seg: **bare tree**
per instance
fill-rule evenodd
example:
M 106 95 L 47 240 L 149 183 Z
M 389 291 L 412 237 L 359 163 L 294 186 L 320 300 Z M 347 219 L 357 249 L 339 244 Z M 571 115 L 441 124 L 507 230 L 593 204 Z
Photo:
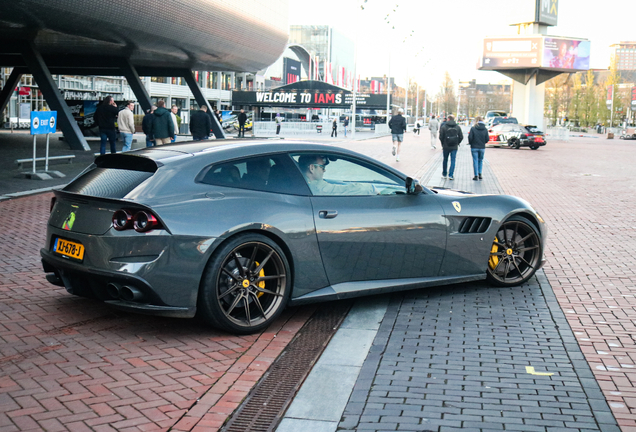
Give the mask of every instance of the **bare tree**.
M 456 109 L 457 105 L 457 99 L 455 93 L 454 84 L 451 78 L 449 73 L 446 71 L 440 90 L 438 94 L 437 99 L 439 103 L 440 110 L 447 114 L 454 113 Z

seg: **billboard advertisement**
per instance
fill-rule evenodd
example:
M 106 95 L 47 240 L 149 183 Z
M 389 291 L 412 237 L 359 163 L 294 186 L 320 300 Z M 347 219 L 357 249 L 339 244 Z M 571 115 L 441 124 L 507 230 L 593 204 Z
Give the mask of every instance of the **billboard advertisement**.
M 543 41 L 543 59 L 542 66 L 545 68 L 561 70 L 567 71 L 572 70 L 588 70 L 590 62 L 590 41 L 564 38 L 545 37 Z
M 299 61 L 295 60 L 286 57 L 283 59 L 284 65 L 284 84 L 291 84 L 300 81 L 301 75 L 301 64 Z
M 631 92 L 631 109 L 632 111 L 636 111 L 636 87 L 632 87 Z
M 484 48 L 481 69 L 491 70 L 504 69 L 514 69 L 538 67 L 541 65 L 542 43 L 542 36 L 530 36 L 528 37 L 518 37 L 488 38 L 484 39 Z
M 606 104 L 607 108 L 611 110 L 613 103 L 613 95 L 614 85 L 610 85 L 607 87 L 607 91 Z
M 579 39 L 531 35 L 533 36 L 501 37 L 484 38 L 483 55 L 478 69 L 483 70 L 524 69 L 537 68 L 566 72 L 589 69 L 590 57 L 590 41 Z

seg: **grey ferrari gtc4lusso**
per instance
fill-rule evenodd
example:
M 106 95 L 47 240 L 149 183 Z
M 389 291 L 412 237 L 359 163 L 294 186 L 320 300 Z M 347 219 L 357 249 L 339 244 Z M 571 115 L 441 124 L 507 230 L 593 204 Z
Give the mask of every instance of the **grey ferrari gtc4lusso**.
M 526 282 L 541 266 L 546 233 L 544 221 L 526 201 L 512 196 L 478 195 L 442 189 L 426 189 L 406 175 L 369 157 L 337 147 L 310 143 L 258 141 L 245 144 L 216 141 L 163 146 L 97 157 L 94 163 L 63 189 L 55 192 L 42 259 L 48 281 L 63 286 L 71 294 L 97 299 L 122 310 L 176 317 L 200 316 L 212 325 L 236 333 L 252 333 L 267 327 L 289 305 L 485 279 L 496 285 L 513 286 Z

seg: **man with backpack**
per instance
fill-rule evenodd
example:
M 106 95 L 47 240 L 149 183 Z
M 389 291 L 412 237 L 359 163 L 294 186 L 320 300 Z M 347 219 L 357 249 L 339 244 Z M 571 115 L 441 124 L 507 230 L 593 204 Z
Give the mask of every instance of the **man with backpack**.
M 388 125 L 391 131 L 392 135 L 393 146 L 392 151 L 393 156 L 396 156 L 396 161 L 399 161 L 400 155 L 400 147 L 403 140 L 404 131 L 406 131 L 406 120 L 402 115 L 404 111 L 400 108 L 397 115 L 392 116 L 390 120 Z
M 446 122 L 441 126 L 439 134 L 440 141 L 443 149 L 443 165 L 442 178 L 446 179 L 448 174 L 448 180 L 454 180 L 453 173 L 454 175 L 456 156 L 459 145 L 463 139 L 463 134 L 461 128 L 455 121 L 454 116 L 449 115 Z M 451 161 L 450 168 L 447 172 L 448 158 L 450 154 Z

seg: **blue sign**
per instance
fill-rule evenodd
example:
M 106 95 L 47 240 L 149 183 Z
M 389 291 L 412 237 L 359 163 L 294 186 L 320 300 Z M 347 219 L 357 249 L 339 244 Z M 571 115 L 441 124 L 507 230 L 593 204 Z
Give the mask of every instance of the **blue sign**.
M 31 111 L 31 124 L 30 131 L 31 135 L 55 133 L 56 129 L 57 119 L 57 111 Z

